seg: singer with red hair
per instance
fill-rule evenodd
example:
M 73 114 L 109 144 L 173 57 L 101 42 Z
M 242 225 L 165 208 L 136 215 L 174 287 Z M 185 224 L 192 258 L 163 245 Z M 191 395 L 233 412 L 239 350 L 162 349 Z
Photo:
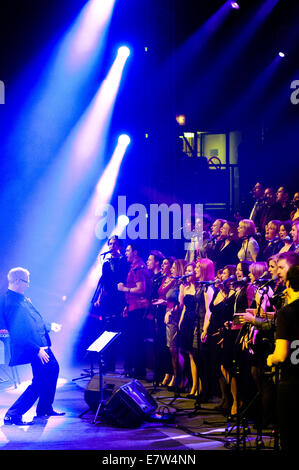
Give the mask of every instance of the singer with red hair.
M 210 305 L 214 292 L 213 282 L 215 278 L 215 271 L 213 261 L 207 258 L 202 258 L 197 261 L 195 268 L 196 283 L 195 302 L 195 319 L 193 333 L 193 360 L 191 364 L 192 378 L 192 387 L 190 396 L 196 400 L 198 407 L 201 400 L 204 401 L 208 398 L 209 390 L 208 350 L 207 335 L 211 316 Z

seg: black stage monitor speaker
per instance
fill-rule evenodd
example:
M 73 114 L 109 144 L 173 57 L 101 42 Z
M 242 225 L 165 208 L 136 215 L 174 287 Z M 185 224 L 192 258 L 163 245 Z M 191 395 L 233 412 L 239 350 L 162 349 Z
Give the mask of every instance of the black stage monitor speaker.
M 133 381 L 122 386 L 112 394 L 112 396 L 106 401 L 106 410 L 109 416 L 118 426 L 125 427 L 139 427 L 145 420 L 148 417 L 156 410 L 157 406 L 156 402 L 139 381 L 133 379 Z
M 95 374 L 90 380 L 84 392 L 84 397 L 85 401 L 89 407 L 92 411 L 96 411 L 98 407 L 99 403 L 100 394 L 99 389 L 99 374 Z M 111 394 L 116 391 L 120 387 L 128 383 L 133 379 L 116 376 L 111 375 L 103 376 L 103 395 L 104 401 L 113 395 Z

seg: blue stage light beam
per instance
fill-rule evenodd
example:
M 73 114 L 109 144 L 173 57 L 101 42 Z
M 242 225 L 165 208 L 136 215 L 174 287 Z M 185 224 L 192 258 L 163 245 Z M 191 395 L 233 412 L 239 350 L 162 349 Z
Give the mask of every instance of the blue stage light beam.
M 234 61 L 236 61 L 239 56 L 252 39 L 258 30 L 264 23 L 275 7 L 279 0 L 267 0 L 262 6 L 257 9 L 249 21 L 238 34 L 237 38 L 233 37 L 231 41 L 224 48 L 221 52 L 218 59 L 216 58 L 213 64 L 202 76 L 199 80 L 197 80 L 193 87 L 190 87 L 190 99 L 194 100 L 194 96 L 197 96 L 199 90 L 218 90 L 217 83 L 223 79 L 223 75 L 219 74 L 219 70 L 223 71 L 230 70 Z M 210 106 L 210 93 L 206 93 L 202 95 L 201 106 L 203 111 L 206 106 Z
M 103 160 L 106 149 L 107 135 L 110 127 L 110 123 L 124 67 L 128 56 L 118 52 L 109 72 L 91 103 L 66 140 L 61 150 L 43 178 L 40 179 L 36 187 L 32 192 L 28 201 L 26 213 L 20 223 L 23 235 L 22 242 L 15 247 L 22 253 L 27 253 L 30 263 L 36 262 L 44 264 L 45 260 L 39 255 L 48 256 L 50 261 L 58 250 L 63 246 L 63 241 L 67 236 L 90 193 L 90 188 L 94 186 L 96 179 L 95 175 L 103 170 Z M 47 249 L 38 250 L 39 242 Z
M 103 45 L 111 19 L 115 3 L 115 0 L 90 0 L 85 6 L 82 11 L 70 33 L 68 39 L 68 52 L 66 53 L 67 63 L 71 73 L 76 73 L 90 64 L 92 58 L 96 58 Z
M 88 83 L 92 83 L 101 66 L 101 59 L 106 43 L 106 37 L 113 11 L 115 0 L 90 0 L 79 13 L 78 17 L 50 50 L 45 51 L 31 63 L 29 68 L 33 70 L 32 74 L 27 74 L 26 78 L 19 78 L 19 84 L 22 88 L 23 96 L 27 97 L 13 128 L 10 134 L 9 146 L 15 154 L 21 153 L 24 164 L 28 166 L 28 171 L 32 173 L 34 168 L 48 163 L 51 159 L 56 157 L 56 153 L 66 136 L 79 118 L 86 106 L 86 101 L 90 99 Z
M 228 18 L 232 11 L 231 5 L 231 1 L 227 0 L 206 22 L 181 45 L 174 51 L 170 60 L 175 62 L 179 66 L 176 78 L 177 82 L 179 79 L 179 72 L 181 71 L 181 76 L 180 80 L 184 80 L 186 69 L 194 60 L 199 61 L 199 55 L 204 52 L 209 41 L 213 36 L 225 22 L 226 19 Z M 169 67 L 168 62 L 159 71 L 156 81 L 161 83 L 161 77 L 164 73 L 163 70 Z M 169 86 L 168 82 L 165 86 Z
M 98 256 L 89 269 L 74 294 L 65 304 L 62 316 L 59 320 L 63 326 L 65 335 L 58 335 L 55 339 L 55 349 L 60 358 L 60 365 L 61 369 L 67 371 L 72 369 L 73 353 L 76 343 L 81 331 L 89 309 L 91 300 L 102 273 L 103 258 L 101 254 L 109 250 L 107 241 L 102 247 Z M 120 216 L 117 221 L 116 225 L 108 237 L 116 235 L 121 239 L 128 223 L 128 218 L 125 216 Z
M 102 216 L 112 197 L 122 162 L 128 147 L 130 140 L 128 136 L 124 135 L 119 137 L 117 145 L 109 162 L 100 178 L 88 203 L 77 221 L 64 241 L 60 253 L 56 255 L 55 266 L 52 282 L 58 286 L 63 283 L 65 292 L 70 295 L 80 281 L 93 250 L 96 240 L 95 232 L 98 219 Z M 115 225 L 116 221 L 112 219 L 112 230 Z M 103 240 L 105 235 L 103 233 Z
M 232 116 L 236 122 L 241 122 L 245 112 L 247 118 L 254 106 L 258 104 L 262 98 L 266 90 L 275 77 L 279 67 L 282 62 L 282 56 L 276 55 L 269 65 L 264 69 L 262 73 L 258 76 L 244 92 L 240 98 L 230 105 L 229 109 L 225 115 L 215 117 L 215 125 L 217 125 L 219 119 L 219 125 L 223 122 L 227 122 Z

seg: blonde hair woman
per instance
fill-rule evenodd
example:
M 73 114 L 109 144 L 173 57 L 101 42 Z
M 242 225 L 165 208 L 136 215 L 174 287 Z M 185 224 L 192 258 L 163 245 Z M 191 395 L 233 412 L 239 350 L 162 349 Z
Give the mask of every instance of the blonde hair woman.
M 256 230 L 255 225 L 253 221 L 249 219 L 244 219 L 239 222 L 238 231 L 238 236 L 242 243 L 241 249 L 238 253 L 238 257 L 240 261 L 256 262 L 259 251 L 259 245 L 257 241 L 256 241 L 254 237 Z

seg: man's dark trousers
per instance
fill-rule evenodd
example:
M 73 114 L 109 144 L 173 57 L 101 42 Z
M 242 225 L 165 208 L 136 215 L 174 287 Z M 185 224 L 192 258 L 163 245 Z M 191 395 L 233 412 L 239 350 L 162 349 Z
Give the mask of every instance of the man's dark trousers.
M 36 415 L 42 415 L 49 414 L 53 410 L 52 406 L 55 396 L 56 388 L 59 372 L 59 365 L 51 349 L 46 349 L 49 356 L 49 362 L 43 364 L 38 356 L 33 360 L 31 364 L 33 375 L 32 383 L 27 388 L 11 407 L 7 411 L 6 416 L 20 417 L 24 414 L 33 406 L 38 398 L 38 403 L 36 409 Z

